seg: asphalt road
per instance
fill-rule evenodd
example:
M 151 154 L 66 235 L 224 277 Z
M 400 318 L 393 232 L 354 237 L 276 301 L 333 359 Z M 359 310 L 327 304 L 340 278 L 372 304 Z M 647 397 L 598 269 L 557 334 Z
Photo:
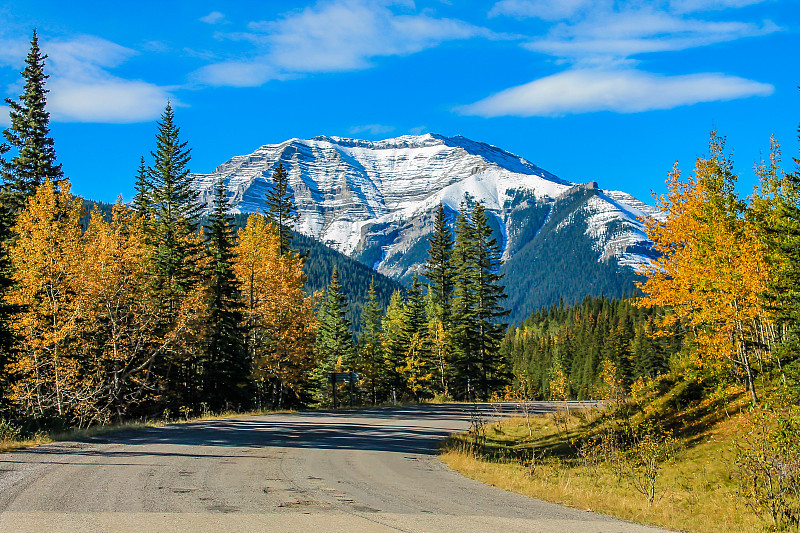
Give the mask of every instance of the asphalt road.
M 557 532 L 592 533 L 662 531 L 540 501 L 497 489 L 458 475 L 442 464 L 435 455 L 435 444 L 450 433 L 469 428 L 469 408 L 458 404 L 416 407 L 266 415 L 180 425 L 116 434 L 81 442 L 61 442 L 0 455 L 0 533 L 117 531 L 142 533 L 182 531 L 215 532 L 294 531 Z M 550 410 L 549 404 L 537 404 L 538 410 Z

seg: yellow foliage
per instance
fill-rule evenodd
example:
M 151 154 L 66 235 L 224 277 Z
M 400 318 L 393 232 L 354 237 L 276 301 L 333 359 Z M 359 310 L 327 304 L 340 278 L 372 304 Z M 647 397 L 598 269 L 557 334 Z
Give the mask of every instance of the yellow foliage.
M 316 326 L 314 308 L 319 298 L 319 293 L 308 297 L 304 291 L 305 276 L 302 271 L 303 259 L 296 253 L 280 254 L 279 236 L 274 226 L 261 214 L 255 213 L 248 217 L 246 228 L 239 230 L 238 244 L 235 249 L 234 270 L 240 283 L 245 306 L 245 318 L 248 331 L 247 348 L 254 362 L 256 380 L 277 379 L 281 385 L 297 394 L 309 382 L 317 361 L 313 348 Z
M 14 268 L 13 279 L 15 284 L 6 295 L 7 302 L 22 309 L 11 322 L 11 327 L 19 338 L 19 354 L 9 370 L 18 376 L 11 392 L 11 399 L 23 405 L 26 409 L 44 414 L 51 410 L 63 415 L 79 387 L 80 369 L 74 349 L 78 328 L 79 303 L 74 297 L 76 278 L 82 258 L 80 218 L 81 214 L 81 200 L 69 194 L 70 183 L 64 180 L 59 193 L 50 181 L 43 182 L 20 215 L 14 230 L 18 238 L 8 252 Z
M 763 248 L 753 223 L 743 216 L 744 206 L 734 191 L 736 178 L 722 152 L 724 142 L 712 133 L 711 157 L 697 159 L 693 176 L 684 180 L 676 164 L 668 179 L 668 196 L 660 198 L 658 205 L 666 215 L 663 219 L 650 219 L 645 222 L 648 236 L 661 256 L 643 270 L 648 279 L 638 285 L 646 295 L 639 302 L 645 306 L 665 306 L 673 311 L 663 319 L 662 326 L 667 327 L 681 321 L 694 335 L 696 342 L 689 362 L 699 370 L 713 373 L 727 366 L 745 375 L 755 398 L 752 382 L 752 357 L 762 357 L 761 352 L 753 352 L 749 342 L 757 337 L 765 319 L 761 298 L 766 286 L 768 269 Z

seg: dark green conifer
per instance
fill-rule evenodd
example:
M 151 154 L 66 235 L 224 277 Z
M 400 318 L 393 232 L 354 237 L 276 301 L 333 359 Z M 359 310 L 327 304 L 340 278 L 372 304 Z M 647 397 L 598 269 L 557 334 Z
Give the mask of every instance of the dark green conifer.
M 505 288 L 501 283 L 502 277 L 499 273 L 500 263 L 500 251 L 496 239 L 493 237 L 484 206 L 477 202 L 472 211 L 472 225 L 474 229 L 475 257 L 475 274 L 476 308 L 475 313 L 477 321 L 476 341 L 481 369 L 480 381 L 484 400 L 489 400 L 490 390 L 495 390 L 508 377 L 505 363 L 500 356 L 499 346 L 508 325 L 499 321 L 509 313 L 500 302 L 506 297 Z
M 165 336 L 172 330 L 182 304 L 191 291 L 198 287 L 203 278 L 199 263 L 203 253 L 202 244 L 197 233 L 200 210 L 197 191 L 193 188 L 188 166 L 191 156 L 186 142 L 180 140 L 180 128 L 175 124 L 172 106 L 168 102 L 158 124 L 155 151 L 151 152 L 153 163 L 146 171 L 146 178 L 151 186 L 150 209 L 152 219 L 146 226 L 152 251 L 151 268 L 152 291 L 159 302 L 159 327 Z M 175 408 L 186 407 L 196 409 L 201 401 L 202 382 L 198 359 L 182 348 L 169 354 L 158 362 L 154 371 L 160 377 L 167 401 Z M 200 340 L 185 338 L 181 344 L 186 347 L 197 346 Z
M 10 126 L 3 132 L 4 142 L 0 143 L 0 176 L 2 180 L 0 187 L 0 389 L 6 386 L 5 367 L 10 357 L 13 346 L 13 336 L 7 324 L 16 309 L 5 303 L 4 293 L 12 286 L 12 275 L 8 249 L 14 239 L 13 229 L 18 215 L 24 208 L 28 199 L 46 179 L 58 184 L 63 178 L 62 166 L 56 163 L 54 140 L 50 137 L 49 114 L 46 109 L 46 96 L 48 91 L 45 86 L 48 76 L 44 71 L 46 57 L 39 48 L 37 33 L 34 29 L 25 68 L 21 73 L 24 89 L 17 102 L 9 97 L 4 100 L 9 107 Z
M 148 176 L 147 168 L 145 164 L 145 158 L 142 156 L 140 160 L 140 165 L 138 169 L 135 184 L 135 189 L 136 193 L 133 200 L 132 205 L 133 209 L 139 216 L 146 217 L 152 214 L 153 204 L 153 186 Z
M 147 170 L 147 178 L 152 186 L 151 207 L 155 220 L 151 227 L 151 237 L 155 245 L 154 264 L 160 296 L 170 314 L 174 312 L 176 298 L 198 282 L 199 274 L 196 265 L 198 250 L 192 243 L 192 235 L 196 233 L 201 209 L 198 199 L 198 192 L 193 188 L 188 166 L 191 156 L 191 150 L 186 148 L 187 143 L 179 140 L 180 128 L 175 124 L 173 108 L 168 103 L 158 125 L 156 150 L 151 153 L 154 163 Z
M 361 376 L 361 383 L 367 387 L 373 406 L 378 402 L 379 385 L 385 376 L 383 361 L 383 349 L 381 341 L 381 335 L 382 307 L 378 299 L 373 279 L 370 284 L 367 301 L 362 313 L 362 331 L 358 345 L 359 358 L 357 369 Z
M 476 333 L 478 318 L 476 311 L 477 296 L 476 285 L 475 240 L 474 229 L 468 217 L 462 212 L 456 217 L 455 244 L 453 249 L 454 287 L 451 311 L 453 347 L 452 374 L 455 398 L 470 401 L 476 400 L 476 388 L 479 384 L 477 359 L 478 351 Z
M 328 374 L 334 372 L 353 371 L 355 360 L 355 348 L 351 331 L 351 325 L 346 316 L 348 308 L 347 298 L 343 293 L 337 270 L 334 268 L 330 283 L 327 288 L 323 302 L 318 315 L 317 347 L 320 364 L 320 385 L 323 391 L 329 391 Z
M 430 246 L 424 270 L 424 275 L 428 280 L 434 303 L 439 306 L 441 316 L 437 317 L 444 323 L 448 323 L 450 302 L 453 289 L 453 267 L 451 261 L 453 242 L 452 235 L 446 220 L 444 206 L 440 202 L 436 216 L 433 235 L 428 239 Z
M 423 288 L 416 270 L 412 276 L 412 283 L 408 290 L 403 308 L 403 331 L 404 337 L 408 340 L 414 335 L 424 336 L 426 331 L 425 300 L 425 296 L 423 292 Z
M 291 247 L 292 230 L 298 218 L 293 201 L 293 196 L 289 188 L 288 175 L 280 162 L 272 175 L 273 182 L 266 197 L 267 211 L 266 216 L 269 221 L 275 224 L 279 233 L 280 243 L 280 251 L 281 255 L 290 251 Z
M 239 287 L 233 267 L 234 236 L 223 184 L 221 180 L 216 185 L 213 207 L 206 229 L 210 265 L 207 275 L 209 289 L 208 298 L 207 345 L 202 363 L 202 386 L 203 400 L 214 410 L 219 410 L 227 406 L 243 405 L 250 370 L 245 351 L 242 306 Z
M 5 143 L 4 150 L 12 152 L 13 156 L 9 159 L 1 159 L 3 186 L 2 206 L 4 213 L 10 214 L 13 220 L 24 207 L 28 197 L 33 194 L 38 186 L 46 180 L 56 183 L 63 179 L 61 164 L 56 164 L 54 141 L 50 136 L 49 121 L 49 113 L 46 109 L 46 96 L 49 91 L 44 87 L 49 76 L 44 73 L 46 55 L 42 54 L 38 44 L 38 36 L 34 29 L 25 68 L 21 73 L 24 83 L 24 90 L 18 101 L 8 98 L 4 100 L 9 105 L 10 126 L 4 131 Z

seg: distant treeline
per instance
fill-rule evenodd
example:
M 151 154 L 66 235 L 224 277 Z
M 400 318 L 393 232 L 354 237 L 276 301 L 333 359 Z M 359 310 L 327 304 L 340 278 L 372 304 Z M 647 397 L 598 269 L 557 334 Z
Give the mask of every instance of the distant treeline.
M 511 361 L 517 387 L 521 386 L 531 398 L 546 399 L 552 397 L 551 382 L 560 369 L 567 379 L 567 397 L 579 399 L 597 398 L 603 395 L 603 361 L 609 361 L 614 364 L 624 385 L 628 387 L 639 378 L 653 378 L 667 370 L 670 356 L 681 349 L 683 336 L 677 326 L 666 332 L 658 325 L 664 310 L 636 306 L 633 299 L 601 297 L 586 297 L 580 304 L 566 305 L 562 302 L 535 312 L 519 326 L 509 328 L 501 348 L 504 355 Z

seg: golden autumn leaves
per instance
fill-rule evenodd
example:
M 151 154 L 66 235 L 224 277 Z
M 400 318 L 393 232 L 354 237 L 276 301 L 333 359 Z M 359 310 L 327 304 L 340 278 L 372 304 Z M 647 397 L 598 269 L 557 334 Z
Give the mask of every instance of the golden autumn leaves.
M 684 178 L 676 165 L 667 180 L 668 194 L 657 202 L 665 218 L 646 220 L 647 233 L 661 256 L 643 270 L 648 279 L 639 285 L 646 295 L 640 301 L 642 305 L 667 307 L 672 311 L 663 318 L 664 327 L 680 321 L 692 333 L 694 341 L 684 355 L 682 363 L 701 380 L 732 368 L 746 385 L 753 400 L 757 399 L 755 387 L 755 365 L 761 366 L 775 337 L 764 299 L 770 272 L 763 232 L 756 211 L 762 196 L 755 193 L 749 206 L 739 198 L 735 190 L 736 178 L 730 161 L 724 154 L 724 140 L 712 132 L 709 157 L 698 157 L 692 177 Z M 762 188 L 766 174 L 762 173 Z
M 196 358 L 202 350 L 207 300 L 203 284 L 182 295 L 166 329 L 158 324 L 164 319 L 157 291 L 153 289 L 152 255 L 144 220 L 119 202 L 114 206 L 112 220 L 107 222 L 99 211 L 93 212 L 86 232 L 81 228 L 82 200 L 70 194 L 68 180 L 56 187 L 47 180 L 28 201 L 15 226 L 16 240 L 9 251 L 14 270 L 14 285 L 5 298 L 18 309 L 11 324 L 20 348 L 10 370 L 14 377 L 10 397 L 26 411 L 40 414 L 55 413 L 81 426 L 123 417 L 137 402 L 157 401 L 164 390 L 154 367 L 172 358 Z M 261 214 L 253 214 L 239 234 L 234 263 L 247 324 L 248 353 L 256 380 L 277 379 L 290 391 L 307 381 L 315 364 L 313 346 L 315 299 L 303 293 L 302 259 L 295 254 L 280 254 L 277 233 Z

